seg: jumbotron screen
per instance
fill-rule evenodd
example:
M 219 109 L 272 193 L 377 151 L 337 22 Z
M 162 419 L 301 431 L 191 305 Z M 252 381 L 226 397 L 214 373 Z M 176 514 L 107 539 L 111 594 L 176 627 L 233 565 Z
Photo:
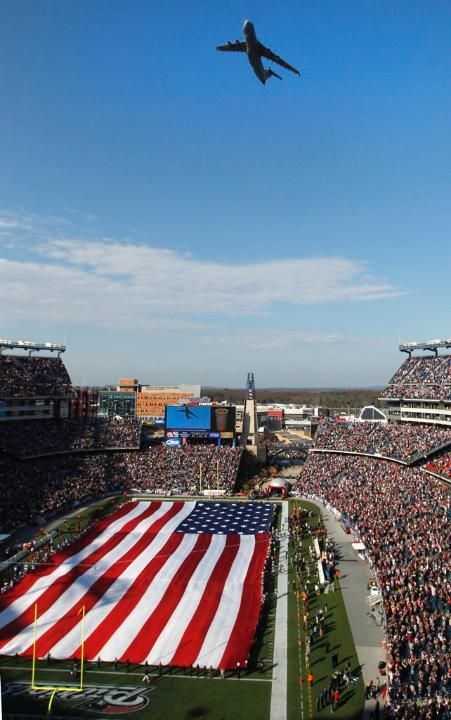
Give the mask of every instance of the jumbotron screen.
M 235 429 L 235 420 L 236 410 L 234 406 L 207 406 L 182 405 L 178 406 L 167 406 L 165 419 L 166 431 L 208 431 L 221 433 L 225 432 L 230 433 L 234 433 Z
M 202 430 L 206 431 L 210 430 L 211 418 L 211 410 L 210 406 L 200 406 L 182 405 L 178 406 L 166 406 L 166 430 L 189 430 L 187 431 Z

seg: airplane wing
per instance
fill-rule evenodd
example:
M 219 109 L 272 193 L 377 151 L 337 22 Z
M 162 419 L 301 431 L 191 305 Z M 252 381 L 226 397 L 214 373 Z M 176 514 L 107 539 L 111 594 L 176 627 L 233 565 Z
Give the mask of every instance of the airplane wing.
M 217 46 L 217 51 L 236 52 L 246 52 L 247 48 L 246 47 L 246 42 L 237 40 L 234 42 L 228 41 L 226 45 Z
M 300 72 L 297 69 L 290 65 L 279 56 L 274 53 L 268 48 L 259 43 L 259 49 L 262 56 L 272 61 L 273 62 L 278 64 L 286 69 L 291 71 L 300 76 Z

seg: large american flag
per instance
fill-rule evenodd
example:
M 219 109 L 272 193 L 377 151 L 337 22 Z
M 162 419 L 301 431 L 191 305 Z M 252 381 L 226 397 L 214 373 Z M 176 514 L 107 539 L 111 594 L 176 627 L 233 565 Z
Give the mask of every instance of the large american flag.
M 272 506 L 268 503 L 194 502 L 140 502 L 127 503 L 64 551 L 55 555 L 49 564 L 36 569 L 0 598 L 0 654 L 32 656 L 35 630 L 37 657 L 71 658 L 81 656 L 82 620 L 81 608 L 85 607 L 84 636 L 84 658 L 89 659 L 118 660 L 124 662 L 231 668 L 247 659 L 260 613 L 263 570 L 268 551 Z M 34 616 L 36 603 L 38 618 L 35 629 Z

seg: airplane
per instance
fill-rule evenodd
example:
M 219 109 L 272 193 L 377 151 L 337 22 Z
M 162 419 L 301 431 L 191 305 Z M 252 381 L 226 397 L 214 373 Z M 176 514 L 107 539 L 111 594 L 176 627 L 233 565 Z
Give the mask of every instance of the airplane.
M 185 416 L 188 420 L 192 417 L 196 417 L 196 414 L 190 409 L 188 405 L 184 405 L 178 409 L 179 412 L 184 413 Z
M 258 41 L 253 23 L 247 19 L 243 26 L 245 41 L 236 40 L 235 42 L 229 42 L 225 45 L 217 46 L 217 51 L 232 52 L 246 52 L 248 57 L 249 62 L 259 80 L 264 84 L 270 77 L 283 78 L 270 68 L 266 69 L 263 67 L 262 58 L 266 58 L 274 62 L 300 76 L 300 72 Z

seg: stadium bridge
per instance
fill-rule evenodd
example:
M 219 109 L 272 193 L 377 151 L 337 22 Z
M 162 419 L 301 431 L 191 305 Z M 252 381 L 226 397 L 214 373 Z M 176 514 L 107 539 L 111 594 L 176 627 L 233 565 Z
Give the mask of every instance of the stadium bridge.
M 295 443 L 291 444 L 267 444 L 267 459 L 268 465 L 278 461 L 282 461 L 297 464 L 306 460 L 309 449 L 307 445 L 303 443 Z

